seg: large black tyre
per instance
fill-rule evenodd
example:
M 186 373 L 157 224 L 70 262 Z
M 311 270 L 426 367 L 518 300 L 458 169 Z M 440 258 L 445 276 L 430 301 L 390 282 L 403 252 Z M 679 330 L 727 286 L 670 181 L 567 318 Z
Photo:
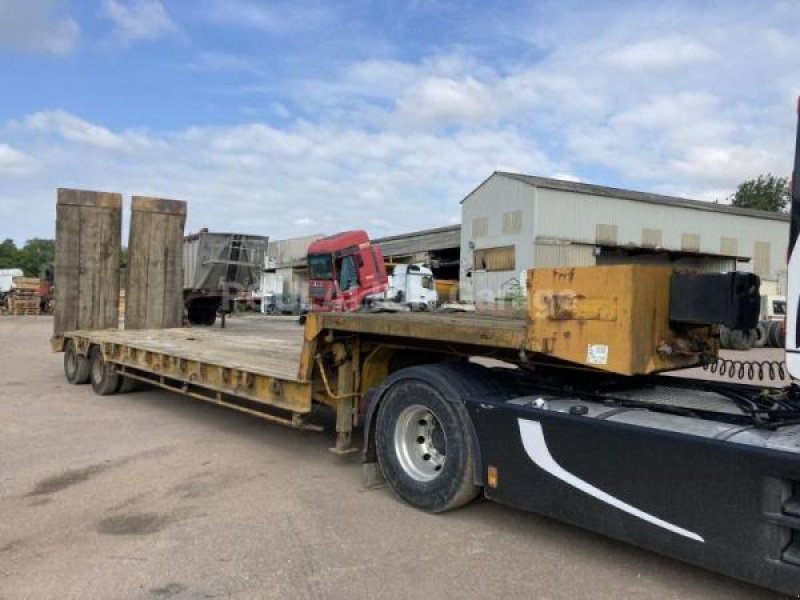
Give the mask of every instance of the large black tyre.
M 724 326 L 720 327 L 719 335 L 720 347 L 723 349 L 729 349 L 732 347 L 731 342 L 731 330 Z
M 217 318 L 217 309 L 216 305 L 206 307 L 204 317 L 200 324 L 207 326 L 213 326 Z
M 756 338 L 754 343 L 754 347 L 759 348 L 766 347 L 768 340 L 768 331 L 767 327 L 768 323 L 764 321 L 759 321 L 757 324 L 755 331 L 756 331 Z
M 443 363 L 409 367 L 394 373 L 380 401 L 375 424 L 375 448 L 379 464 L 384 476 L 397 496 L 419 509 L 431 512 L 440 512 L 457 508 L 473 500 L 480 493 L 480 486 L 476 484 L 477 449 L 464 401 L 467 395 L 512 395 L 488 369 L 471 363 Z
M 139 388 L 139 381 L 135 379 L 128 377 L 120 375 L 119 378 L 119 384 L 117 392 L 123 394 L 132 392 Z
M 99 347 L 95 346 L 91 348 L 89 355 L 90 371 L 90 379 L 93 391 L 97 394 L 102 396 L 114 394 L 118 391 L 120 384 L 120 378 L 114 365 L 106 362 L 103 358 L 102 352 Z
M 778 321 L 776 329 L 776 339 L 777 343 L 776 347 L 781 348 L 785 348 L 786 344 L 786 339 L 785 326 L 783 321 Z
M 781 332 L 781 323 L 778 321 L 767 321 L 767 328 L 768 346 L 773 348 L 784 347 L 780 342 Z
M 90 372 L 89 360 L 78 353 L 73 340 L 66 340 L 64 351 L 64 371 L 66 380 L 71 384 L 77 385 L 81 384 L 85 384 L 89 382 Z
M 728 330 L 729 342 L 728 348 L 738 350 L 750 350 L 754 345 L 758 334 L 753 330 Z
M 187 309 L 187 318 L 191 325 L 198 325 L 211 326 L 216 322 L 218 306 L 216 302 L 200 299 L 189 302 Z

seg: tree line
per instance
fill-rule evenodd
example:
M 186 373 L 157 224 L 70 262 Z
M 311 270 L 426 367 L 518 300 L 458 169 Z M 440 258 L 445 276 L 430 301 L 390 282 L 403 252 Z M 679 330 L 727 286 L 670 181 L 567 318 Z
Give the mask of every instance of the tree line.
M 54 240 L 35 238 L 26 241 L 22 247 L 18 248 L 12 239 L 5 239 L 0 245 L 0 268 L 21 268 L 26 276 L 46 278 L 48 272 L 52 271 L 55 255 L 55 245 Z
M 774 212 L 785 212 L 789 204 L 791 193 L 788 178 L 776 176 L 770 173 L 741 183 L 734 194 L 729 197 L 731 205 L 742 208 L 748 208 Z

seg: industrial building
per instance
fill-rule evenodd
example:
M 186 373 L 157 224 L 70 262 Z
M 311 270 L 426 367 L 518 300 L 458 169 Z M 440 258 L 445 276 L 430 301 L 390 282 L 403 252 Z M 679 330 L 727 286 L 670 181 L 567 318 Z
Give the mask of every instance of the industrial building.
M 786 251 L 788 240 L 788 215 L 738 208 L 727 205 L 506 172 L 495 172 L 462 200 L 461 270 L 459 280 L 462 300 L 477 302 L 507 298 L 520 290 L 521 274 L 529 268 L 604 265 L 619 263 L 665 264 L 708 271 L 752 271 L 762 278 L 762 294 L 782 293 L 784 287 Z
M 262 299 L 261 308 L 262 312 L 275 309 L 299 310 L 299 304 L 307 294 L 307 250 L 310 244 L 321 238 L 322 233 L 308 236 L 281 240 L 270 240 L 265 254 L 263 271 L 260 289 Z M 279 306 L 271 306 L 270 301 Z M 265 303 L 264 298 L 268 299 Z
M 457 280 L 459 276 L 461 233 L 461 225 L 447 226 L 422 230 L 375 239 L 374 242 L 381 246 L 385 259 L 389 265 L 415 263 L 421 262 L 430 265 L 437 279 L 450 279 Z

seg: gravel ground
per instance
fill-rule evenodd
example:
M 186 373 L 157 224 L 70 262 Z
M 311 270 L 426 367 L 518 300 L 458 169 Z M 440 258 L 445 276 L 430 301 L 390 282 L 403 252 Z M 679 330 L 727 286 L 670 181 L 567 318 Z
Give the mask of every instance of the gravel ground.
M 483 501 L 438 517 L 421 513 L 396 500 L 388 489 L 362 490 L 357 455 L 342 459 L 327 452 L 333 435 L 301 433 L 166 392 L 151 390 L 109 397 L 96 397 L 88 386 L 69 386 L 63 379 L 60 354 L 49 353 L 47 343 L 52 325 L 50 318 L 0 317 L 0 599 L 12 599 L 365 598 L 554 599 L 599 598 L 760 600 L 780 596 L 550 520 Z M 273 335 L 295 335 L 299 328 L 293 320 L 231 320 L 231 331 L 268 327 Z

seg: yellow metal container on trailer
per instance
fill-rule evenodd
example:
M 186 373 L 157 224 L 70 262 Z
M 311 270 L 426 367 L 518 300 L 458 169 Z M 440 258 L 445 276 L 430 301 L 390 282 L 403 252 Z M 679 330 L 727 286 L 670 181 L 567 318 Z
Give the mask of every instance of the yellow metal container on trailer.
M 535 269 L 528 272 L 527 285 L 528 292 L 526 350 L 573 363 L 625 375 L 644 374 L 696 366 L 699 358 L 698 347 L 704 348 L 704 353 L 716 355 L 718 343 L 709 326 L 697 327 L 689 331 L 675 331 L 670 327 L 669 318 L 670 279 L 674 270 L 668 267 L 633 265 Z

